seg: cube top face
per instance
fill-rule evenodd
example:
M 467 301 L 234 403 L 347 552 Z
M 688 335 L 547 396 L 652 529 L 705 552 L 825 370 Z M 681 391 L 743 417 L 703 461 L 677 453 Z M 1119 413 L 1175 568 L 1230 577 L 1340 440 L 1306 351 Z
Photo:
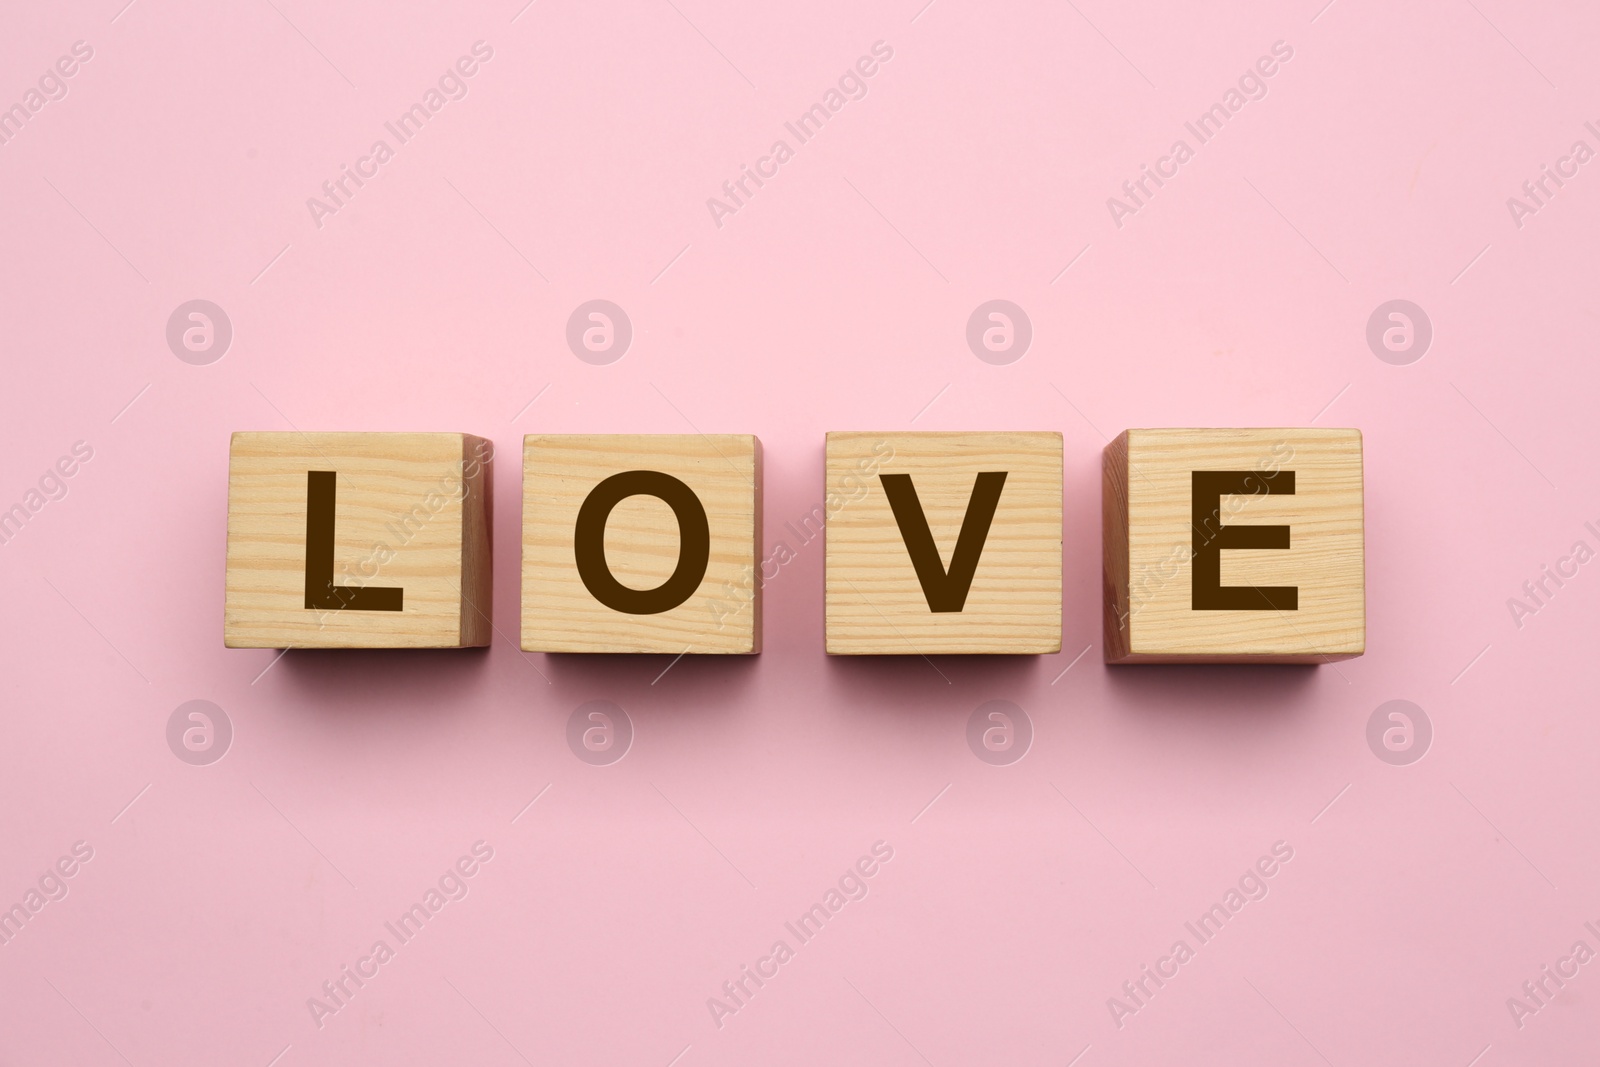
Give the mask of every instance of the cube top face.
M 752 435 L 617 435 L 529 435 L 524 439 L 523 478 L 521 646 L 526 651 L 592 653 L 752 653 L 760 651 L 761 624 L 759 591 L 761 446 Z
M 1107 662 L 1325 662 L 1362 655 L 1365 630 L 1362 438 L 1355 429 L 1286 428 L 1282 429 L 1131 429 L 1106 448 L 1103 517 L 1106 582 L 1105 650 Z
M 444 648 L 488 644 L 490 633 L 489 479 L 490 441 L 459 433 L 240 432 L 233 435 L 230 453 L 225 620 L 225 645 L 237 648 Z
M 871 655 L 940 654 L 1047 654 L 1061 650 L 1062 435 L 1054 432 L 905 433 L 844 432 L 827 434 L 825 471 L 826 565 L 826 649 L 829 654 Z

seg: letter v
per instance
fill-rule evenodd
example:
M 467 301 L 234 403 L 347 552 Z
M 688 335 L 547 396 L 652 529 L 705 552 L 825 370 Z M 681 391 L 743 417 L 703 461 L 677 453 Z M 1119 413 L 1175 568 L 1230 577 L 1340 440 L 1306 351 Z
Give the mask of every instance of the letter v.
M 963 609 L 976 569 L 1007 475 L 1004 471 L 977 474 L 948 570 L 944 567 L 910 475 L 901 473 L 879 475 L 930 610 L 936 613 L 959 612 Z

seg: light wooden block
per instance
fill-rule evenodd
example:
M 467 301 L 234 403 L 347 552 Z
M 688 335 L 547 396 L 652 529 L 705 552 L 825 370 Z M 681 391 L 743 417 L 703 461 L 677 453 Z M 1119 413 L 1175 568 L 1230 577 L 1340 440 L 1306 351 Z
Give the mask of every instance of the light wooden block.
M 761 646 L 760 548 L 761 526 L 761 444 L 752 435 L 529 435 L 524 440 L 523 483 L 521 646 L 526 651 L 601 653 L 756 653 Z
M 826 435 L 826 651 L 832 655 L 1042 654 L 1060 651 L 1062 612 L 1062 435 L 1055 432 L 845 432 Z
M 488 645 L 491 634 L 491 441 L 460 433 L 242 432 L 233 434 L 230 452 L 224 645 L 236 648 L 446 648 Z
M 1284 429 L 1130 429 L 1117 438 L 1103 452 L 1104 649 L 1106 662 L 1321 663 L 1362 655 L 1365 634 L 1362 439 L 1359 429 L 1288 428 Z

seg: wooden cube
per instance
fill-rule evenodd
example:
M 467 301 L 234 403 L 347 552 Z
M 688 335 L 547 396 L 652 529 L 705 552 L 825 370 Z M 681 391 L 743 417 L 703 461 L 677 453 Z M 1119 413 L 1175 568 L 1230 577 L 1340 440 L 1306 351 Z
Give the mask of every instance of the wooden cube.
M 1365 650 L 1362 437 L 1356 429 L 1289 428 L 1285 429 L 1131 429 L 1118 436 L 1103 452 L 1104 649 L 1106 662 L 1319 663 L 1359 656 Z
M 521 646 L 526 651 L 608 653 L 754 653 L 760 651 L 761 444 L 753 435 L 528 435 L 524 440 L 523 478 Z
M 233 434 L 230 452 L 224 645 L 235 648 L 447 648 L 488 645 L 492 630 L 490 544 L 492 443 L 483 438 L 457 433 L 243 432 Z
M 1062 612 L 1062 435 L 1054 432 L 845 432 L 826 435 L 826 651 L 832 654 L 1042 654 L 1060 651 Z

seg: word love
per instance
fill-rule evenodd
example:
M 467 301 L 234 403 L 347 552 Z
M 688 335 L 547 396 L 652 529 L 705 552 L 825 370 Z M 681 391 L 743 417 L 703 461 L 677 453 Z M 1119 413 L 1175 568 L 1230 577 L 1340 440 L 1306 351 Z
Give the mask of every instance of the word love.
M 1059 432 L 828 433 L 822 497 L 763 554 L 761 442 L 751 435 L 531 435 L 524 438 L 522 464 L 520 644 L 526 652 L 756 654 L 762 646 L 762 586 L 819 535 L 825 544 L 825 648 L 839 655 L 1046 654 L 1061 650 L 1063 599 L 1063 444 Z M 1362 655 L 1365 637 L 1362 442 L 1358 429 L 1130 429 L 1104 449 L 1101 507 L 1106 662 L 1322 662 Z M 489 645 L 491 637 L 492 442 L 466 434 L 243 432 L 233 435 L 229 471 L 225 644 L 240 648 L 445 648 Z

